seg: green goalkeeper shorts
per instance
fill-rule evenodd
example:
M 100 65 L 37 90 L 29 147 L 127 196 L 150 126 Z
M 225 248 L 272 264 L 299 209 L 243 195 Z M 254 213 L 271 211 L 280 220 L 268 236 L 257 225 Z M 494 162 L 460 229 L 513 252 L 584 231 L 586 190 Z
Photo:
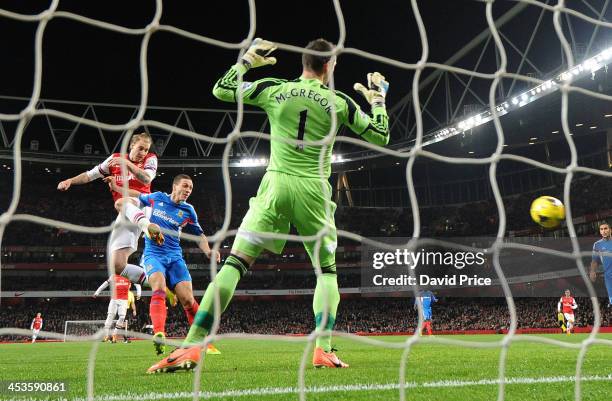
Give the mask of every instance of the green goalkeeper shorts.
M 331 201 L 331 186 L 327 180 L 323 182 L 318 178 L 312 178 L 300 177 L 274 171 L 268 171 L 263 177 L 256 196 L 250 199 L 248 211 L 243 219 L 232 249 L 256 258 L 264 248 L 279 255 L 283 249 L 287 240 L 264 238 L 258 233 L 289 234 L 290 224 L 294 224 L 300 236 L 314 236 L 326 226 L 329 230 L 326 235 L 322 237 L 318 251 L 318 259 L 320 268 L 329 268 L 335 271 L 335 252 L 337 245 L 337 236 L 334 218 L 336 204 Z M 304 241 L 304 246 L 313 264 L 316 264 L 316 241 Z

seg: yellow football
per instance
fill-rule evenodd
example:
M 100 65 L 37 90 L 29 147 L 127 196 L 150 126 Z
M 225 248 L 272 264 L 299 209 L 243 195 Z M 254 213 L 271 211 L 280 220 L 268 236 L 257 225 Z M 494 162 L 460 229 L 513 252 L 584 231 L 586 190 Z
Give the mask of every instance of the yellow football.
M 532 219 L 538 224 L 546 228 L 554 228 L 560 225 L 565 218 L 565 209 L 563 203 L 559 200 L 550 196 L 541 196 L 534 200 L 531 205 L 530 212 Z

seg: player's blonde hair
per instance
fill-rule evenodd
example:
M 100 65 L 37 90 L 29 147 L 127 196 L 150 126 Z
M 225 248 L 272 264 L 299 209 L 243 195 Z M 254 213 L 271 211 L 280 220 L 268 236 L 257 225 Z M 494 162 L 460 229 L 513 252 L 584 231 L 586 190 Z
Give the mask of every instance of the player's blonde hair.
M 143 131 L 142 133 L 132 135 L 130 139 L 130 149 L 137 141 L 141 140 L 145 140 L 149 142 L 151 144 L 153 143 L 153 139 L 149 133 Z

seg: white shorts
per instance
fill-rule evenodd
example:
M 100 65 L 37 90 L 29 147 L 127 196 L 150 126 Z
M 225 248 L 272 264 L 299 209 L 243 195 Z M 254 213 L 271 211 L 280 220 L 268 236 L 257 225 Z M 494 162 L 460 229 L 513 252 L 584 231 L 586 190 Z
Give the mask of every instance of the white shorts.
M 112 299 L 109 303 L 108 310 L 108 314 L 111 314 L 114 318 L 115 314 L 117 314 L 121 317 L 125 317 L 127 313 L 127 308 L 128 300 Z
M 109 244 L 109 250 L 111 253 L 117 250 L 125 248 L 130 248 L 135 252 L 138 248 L 138 242 L 142 232 L 138 226 L 121 226 L 114 229 L 111 233 Z M 143 209 L 143 210 L 148 219 L 151 214 L 151 208 L 147 207 Z M 116 223 L 120 222 L 121 217 L 118 215 L 115 221 Z
M 38 335 L 40 330 L 41 329 L 33 329 L 32 331 L 34 335 Z
M 565 320 L 573 323 L 574 321 L 574 314 L 572 313 L 564 313 Z

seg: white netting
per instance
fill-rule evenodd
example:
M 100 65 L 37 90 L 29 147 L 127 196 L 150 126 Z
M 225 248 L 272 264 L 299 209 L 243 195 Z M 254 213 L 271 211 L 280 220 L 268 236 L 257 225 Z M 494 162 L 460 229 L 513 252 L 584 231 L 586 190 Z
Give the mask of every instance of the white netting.
M 404 349 L 398 383 L 400 400 L 405 400 L 408 386 L 405 380 L 408 358 L 413 345 L 421 341 L 475 348 L 501 347 L 498 376 L 498 399 L 504 400 L 506 379 L 505 374 L 508 349 L 513 341 L 540 342 L 567 348 L 579 348 L 580 352 L 576 366 L 575 399 L 581 399 L 581 372 L 587 350 L 593 343 L 612 345 L 611 341 L 596 338 L 601 322 L 600 309 L 594 289 L 586 274 L 577 240 L 571 214 L 570 187 L 574 174 L 579 172 L 612 177 L 612 173 L 578 166 L 576 148 L 570 132 L 568 120 L 568 94 L 572 91 L 611 102 L 612 97 L 573 86 L 567 81 L 560 85 L 562 107 L 561 118 L 564 135 L 571 152 L 571 162 L 564 169 L 512 154 L 502 154 L 504 135 L 495 101 L 495 94 L 502 78 L 509 78 L 540 84 L 544 81 L 506 71 L 507 59 L 506 52 L 493 18 L 493 0 L 486 0 L 486 20 L 500 58 L 500 68 L 493 73 L 483 73 L 428 61 L 429 50 L 428 39 L 416 0 L 411 0 L 412 11 L 417 22 L 422 51 L 419 61 L 413 65 L 357 49 L 344 47 L 346 37 L 345 24 L 339 0 L 333 2 L 339 29 L 339 37 L 333 54 L 350 54 L 415 72 L 412 84 L 412 103 L 416 120 L 416 142 L 410 151 L 398 151 L 379 147 L 354 138 L 338 136 L 337 141 L 346 142 L 391 156 L 408 160 L 406 174 L 414 225 L 412 240 L 407 245 L 409 250 L 421 245 L 419 209 L 412 174 L 415 161 L 419 156 L 446 163 L 489 165 L 489 176 L 499 215 L 497 240 L 486 252 L 492 255 L 494 268 L 501 281 L 511 318 L 509 332 L 498 342 L 469 342 L 445 338 L 423 339 L 414 334 L 405 343 L 392 343 L 341 333 L 333 333 L 360 342 L 381 347 Z M 50 116 L 111 131 L 128 131 L 122 142 L 121 151 L 126 153 L 130 135 L 138 126 L 152 127 L 199 140 L 225 145 L 222 167 L 226 199 L 225 219 L 222 228 L 209 238 L 217 251 L 224 238 L 235 235 L 235 230 L 229 230 L 232 202 L 232 195 L 228 162 L 232 145 L 239 137 L 271 140 L 268 134 L 241 130 L 244 110 L 239 96 L 235 129 L 225 138 L 219 138 L 179 128 L 154 120 L 144 120 L 148 97 L 147 54 L 151 36 L 159 31 L 182 36 L 206 44 L 239 51 L 241 57 L 255 37 L 255 1 L 249 0 L 249 29 L 247 37 L 239 43 L 229 43 L 189 32 L 172 26 L 159 24 L 162 14 L 162 0 L 156 0 L 156 11 L 152 20 L 145 28 L 133 29 L 89 18 L 69 12 L 57 11 L 59 0 L 54 0 L 48 9 L 36 15 L 24 15 L 0 9 L 0 15 L 20 21 L 36 22 L 34 83 L 31 97 L 27 106 L 19 114 L 0 114 L 0 120 L 18 121 L 13 148 L 14 172 L 14 192 L 8 209 L 0 218 L 0 241 L 9 222 L 22 221 L 58 227 L 77 232 L 94 234 L 111 232 L 112 226 L 86 227 L 26 214 L 15 214 L 20 196 L 22 172 L 21 143 L 25 128 L 30 120 L 37 116 Z M 40 99 L 42 64 L 42 42 L 46 27 L 50 19 L 67 19 L 123 34 L 142 36 L 140 59 L 141 96 L 137 113 L 126 124 L 107 124 L 52 109 L 36 107 Z M 513 298 L 499 263 L 500 250 L 513 247 L 541 252 L 574 259 L 587 287 L 593 305 L 594 325 L 590 335 L 581 343 L 568 343 L 540 337 L 516 336 L 517 316 Z M 419 99 L 419 82 L 424 68 L 437 69 L 492 81 L 489 92 L 489 106 L 497 136 L 497 144 L 494 154 L 484 158 L 456 158 L 442 156 L 423 149 L 423 129 L 422 112 Z M 559 252 L 537 247 L 502 242 L 506 228 L 506 215 L 496 176 L 497 164 L 503 160 L 513 160 L 565 175 L 563 202 L 567 208 L 567 226 L 572 240 L 572 252 Z M 574 57 L 561 25 L 561 16 L 567 14 L 604 28 L 612 28 L 612 23 L 592 18 L 565 6 L 565 0 L 559 0 L 555 6 L 532 0 L 519 0 L 535 7 L 540 7 L 553 13 L 554 26 L 570 70 L 574 65 Z M 299 395 L 302 400 L 306 398 L 304 372 L 314 341 L 320 333 L 314 332 L 306 338 L 238 334 L 216 335 L 219 323 L 217 302 L 216 318 L 209 341 L 224 338 L 259 338 L 271 340 L 307 342 L 299 369 Z M 98 345 L 95 341 L 90 354 L 88 376 L 88 398 L 93 399 L 93 373 Z M 369 240 L 353 233 L 339 230 L 337 235 L 389 250 L 389 245 Z M 317 240 L 317 246 L 326 233 L 326 228 L 313 237 L 303 237 L 290 235 L 269 235 L 270 238 L 282 238 L 293 241 Z M 331 132 L 335 131 L 333 126 L 328 136 L 320 142 L 298 141 L 291 142 L 309 145 L 323 145 L 322 155 L 333 139 Z M 290 52 L 303 53 L 305 49 L 287 44 L 277 43 L 279 48 Z M 200 397 L 200 364 L 194 382 L 194 400 Z M 0 334 L 29 334 L 27 330 L 0 328 Z M 429 240 L 429 244 L 454 246 L 446 242 Z M 50 337 L 63 338 L 60 333 L 42 333 Z M 211 264 L 211 277 L 216 274 L 216 262 Z M 94 337 L 81 337 L 74 340 L 89 340 Z M 315 266 L 317 276 L 322 272 Z M 329 86 L 334 87 L 333 76 Z M 423 323 L 420 319 L 417 333 Z M 99 331 L 94 338 L 100 339 Z
M 105 320 L 67 320 L 64 324 L 64 336 L 63 338 L 64 342 L 74 337 L 91 336 L 96 335 L 99 331 L 104 329 Z M 127 332 L 123 329 L 118 330 L 118 335 L 122 335 Z M 111 333 L 117 321 L 117 320 L 112 320 Z M 128 323 L 127 327 L 129 327 L 129 321 L 125 320 L 126 323 Z

